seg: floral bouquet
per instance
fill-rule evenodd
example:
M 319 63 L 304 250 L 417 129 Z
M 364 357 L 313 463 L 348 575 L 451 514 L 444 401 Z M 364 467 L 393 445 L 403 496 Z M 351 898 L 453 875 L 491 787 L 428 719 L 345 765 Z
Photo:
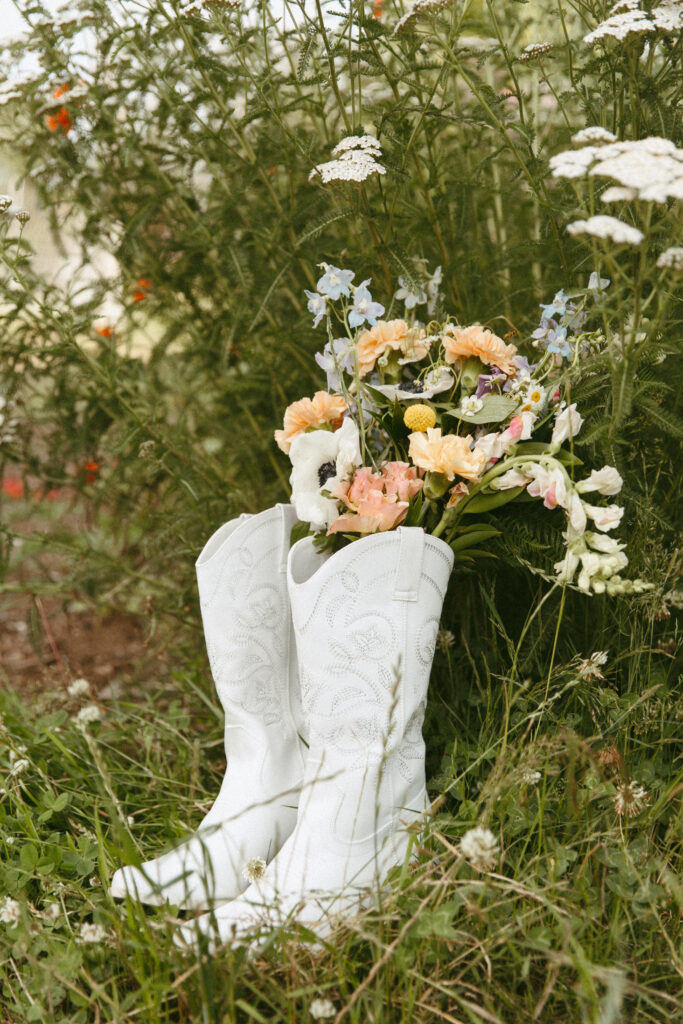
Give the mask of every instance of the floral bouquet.
M 564 509 L 566 555 L 554 566 L 558 583 L 575 584 L 584 592 L 613 594 L 645 590 L 649 585 L 621 577 L 628 562 L 622 543 L 609 535 L 621 522 L 623 508 L 608 501 L 621 490 L 622 480 L 615 467 L 606 466 L 575 479 L 582 464 L 572 449 L 583 422 L 575 403 L 566 404 L 557 381 L 564 360 L 574 361 L 596 342 L 597 335 L 584 330 L 592 302 L 610 283 L 593 273 L 587 289 L 567 296 L 561 291 L 542 311 L 540 325 L 531 338 L 539 358 L 532 364 L 513 344 L 480 325 L 460 326 L 450 318 L 422 323 L 412 315 L 419 304 L 433 314 L 439 301 L 440 268 L 423 284 L 401 279 L 396 298 L 404 301 L 407 318 L 381 319 L 386 309 L 372 298 L 367 280 L 354 286 L 355 272 L 325 264 L 315 292 L 306 292 L 315 327 L 324 321 L 329 339 L 315 360 L 327 375 L 328 390 L 292 403 L 285 412 L 283 429 L 275 432 L 276 443 L 291 459 L 292 500 L 300 520 L 310 525 L 319 547 L 336 549 L 362 536 L 392 530 L 400 525 L 419 526 L 449 544 L 457 559 L 468 561 L 491 553 L 480 547 L 499 534 L 492 512 L 509 502 L 541 499 L 546 509 Z

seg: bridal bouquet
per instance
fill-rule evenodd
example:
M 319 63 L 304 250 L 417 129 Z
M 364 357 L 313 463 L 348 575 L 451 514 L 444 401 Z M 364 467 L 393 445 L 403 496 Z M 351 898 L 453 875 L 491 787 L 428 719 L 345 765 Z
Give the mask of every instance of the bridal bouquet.
M 564 359 L 574 360 L 595 342 L 596 335 L 583 331 L 594 296 L 610 284 L 593 273 L 587 289 L 568 298 L 562 291 L 542 311 L 540 326 L 531 336 L 539 359 L 533 364 L 511 343 L 480 325 L 460 326 L 452 320 L 381 319 L 386 309 L 368 291 L 369 279 L 354 286 L 355 272 L 325 264 L 315 292 L 306 292 L 315 327 L 324 321 L 329 339 L 315 360 L 327 375 L 327 389 L 293 403 L 285 412 L 283 429 L 275 432 L 276 443 L 291 459 L 292 500 L 299 519 L 309 524 L 321 547 L 338 547 L 366 535 L 406 525 L 419 526 L 447 542 L 460 559 L 488 553 L 477 548 L 499 534 L 492 512 L 508 502 L 541 499 L 546 508 L 564 510 L 566 555 L 554 566 L 558 582 L 575 584 L 584 592 L 613 594 L 645 590 L 647 583 L 624 579 L 621 573 L 628 563 L 623 543 L 609 535 L 620 523 L 624 509 L 609 500 L 621 490 L 622 480 L 615 467 L 605 466 L 576 480 L 581 464 L 572 448 L 583 422 L 575 403 L 567 404 L 556 382 Z M 421 304 L 432 314 L 438 302 L 439 269 L 423 286 L 401 280 L 396 298 L 404 300 L 407 317 Z

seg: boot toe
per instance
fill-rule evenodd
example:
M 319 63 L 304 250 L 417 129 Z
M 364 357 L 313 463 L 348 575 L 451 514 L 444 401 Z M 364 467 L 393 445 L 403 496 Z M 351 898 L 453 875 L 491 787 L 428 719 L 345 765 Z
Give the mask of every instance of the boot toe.
M 166 901 L 159 891 L 159 886 L 146 869 L 151 865 L 144 865 L 140 868 L 127 865 L 117 870 L 112 877 L 110 885 L 110 895 L 115 899 L 121 899 L 130 898 L 146 904 L 159 905 Z

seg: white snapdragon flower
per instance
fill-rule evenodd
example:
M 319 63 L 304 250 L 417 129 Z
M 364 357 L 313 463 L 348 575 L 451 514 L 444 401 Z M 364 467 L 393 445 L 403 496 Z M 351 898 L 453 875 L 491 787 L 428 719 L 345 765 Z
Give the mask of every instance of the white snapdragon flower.
M 575 484 L 576 490 L 580 493 L 584 493 L 592 491 L 598 491 L 601 495 L 608 496 L 615 495 L 621 490 L 623 483 L 622 478 L 615 467 L 605 466 L 601 469 L 592 471 L 588 478 Z
M 621 521 L 624 511 L 623 507 L 615 505 L 603 506 L 594 506 L 584 503 L 584 507 L 587 515 L 593 520 L 598 530 L 606 532 L 618 527 Z
M 503 490 L 526 486 L 533 478 L 517 469 L 511 469 L 506 472 L 492 481 L 491 485 L 494 489 Z
M 292 442 L 289 455 L 293 466 L 290 478 L 292 500 L 299 519 L 310 524 L 314 530 L 326 529 L 339 515 L 338 504 L 336 500 L 323 496 L 322 490 L 329 491 L 350 475 L 354 468 L 361 464 L 360 440 L 358 428 L 352 419 L 347 418 L 336 432 L 320 429 L 299 435 Z
M 576 403 L 572 403 L 569 407 L 562 409 L 557 413 L 554 427 L 551 439 L 551 445 L 558 446 L 562 444 L 569 438 L 577 436 L 584 421 L 577 410 Z

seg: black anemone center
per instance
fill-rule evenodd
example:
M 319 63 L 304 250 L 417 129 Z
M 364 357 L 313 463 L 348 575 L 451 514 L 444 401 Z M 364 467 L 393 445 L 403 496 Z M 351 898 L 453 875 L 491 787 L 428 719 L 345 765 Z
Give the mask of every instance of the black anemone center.
M 319 486 L 322 488 L 325 484 L 327 480 L 336 475 L 336 463 L 332 461 L 329 461 L 322 464 L 318 469 Z
M 421 393 L 425 390 L 422 382 L 418 381 L 414 381 L 412 382 L 408 382 L 400 385 L 400 390 L 404 392 L 413 393 Z

